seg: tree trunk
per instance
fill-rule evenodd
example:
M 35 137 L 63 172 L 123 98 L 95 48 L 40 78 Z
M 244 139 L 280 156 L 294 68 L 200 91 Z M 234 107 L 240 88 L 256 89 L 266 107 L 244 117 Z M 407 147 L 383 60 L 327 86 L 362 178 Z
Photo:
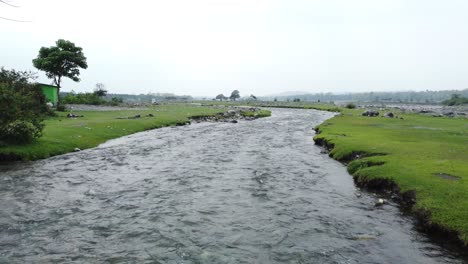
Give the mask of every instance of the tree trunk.
M 56 108 L 58 111 L 60 104 L 60 99 L 59 94 L 60 96 L 61 81 L 61 77 L 57 77 L 57 79 L 55 79 L 55 82 L 57 86 L 57 101 Z

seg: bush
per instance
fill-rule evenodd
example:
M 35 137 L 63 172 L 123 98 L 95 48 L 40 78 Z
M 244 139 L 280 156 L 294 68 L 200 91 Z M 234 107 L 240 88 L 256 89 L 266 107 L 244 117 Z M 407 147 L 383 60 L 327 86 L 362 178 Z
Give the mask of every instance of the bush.
M 58 106 L 57 104 L 56 110 L 60 112 L 65 112 L 67 109 L 65 105 L 63 104 L 59 104 Z
M 11 70 L 6 70 L 2 67 L 0 70 L 0 141 L 12 143 L 24 143 L 29 142 L 41 136 L 43 127 L 42 122 L 44 115 L 50 114 L 51 110 L 46 104 L 46 99 L 42 92 L 41 88 L 37 85 L 32 84 L 27 80 L 35 78 L 30 72 L 26 72 Z
M 106 101 L 104 100 L 99 96 L 95 93 L 80 93 L 76 94 L 72 93 L 68 93 L 66 96 L 61 99 L 61 103 L 64 104 L 82 104 L 97 105 L 101 105 L 106 103 Z
M 42 132 L 43 124 L 36 125 L 31 122 L 22 120 L 17 120 L 10 123 L 3 127 L 2 131 L 2 136 L 3 140 L 9 142 L 22 144 L 29 143 L 42 136 Z
M 108 104 L 112 106 L 116 106 L 121 104 L 123 103 L 123 99 L 122 98 L 112 97 L 110 102 Z
M 347 103 L 345 106 L 346 108 L 351 109 L 355 109 L 356 107 L 357 106 L 353 103 Z
M 461 95 L 457 94 L 453 94 L 451 98 L 451 99 L 446 100 L 442 102 L 443 105 L 452 106 L 459 105 L 468 104 L 468 98 L 462 97 Z

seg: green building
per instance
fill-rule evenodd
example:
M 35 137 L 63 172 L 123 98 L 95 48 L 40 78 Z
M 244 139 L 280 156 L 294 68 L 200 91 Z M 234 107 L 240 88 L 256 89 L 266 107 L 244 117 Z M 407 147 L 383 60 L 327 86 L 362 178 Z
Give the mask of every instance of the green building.
M 56 105 L 58 101 L 58 95 L 57 90 L 58 92 L 58 88 L 57 86 L 40 83 L 37 84 L 41 87 L 42 91 L 46 98 L 48 102 L 50 102 Z

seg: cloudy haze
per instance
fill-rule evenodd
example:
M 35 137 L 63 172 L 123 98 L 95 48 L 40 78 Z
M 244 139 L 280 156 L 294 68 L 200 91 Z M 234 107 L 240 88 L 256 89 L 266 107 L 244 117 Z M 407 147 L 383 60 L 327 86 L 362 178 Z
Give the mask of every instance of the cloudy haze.
M 31 20 L 27 24 L 0 19 L 0 66 L 22 70 L 33 69 L 31 60 L 36 57 L 40 46 L 52 46 L 58 38 L 67 39 L 82 47 L 90 68 L 82 72 L 80 84 L 65 80 L 63 91 L 91 91 L 97 82 L 103 82 L 111 93 L 131 93 L 166 92 L 211 97 L 221 93 L 227 95 L 236 88 L 244 95 L 263 95 L 280 93 L 285 91 L 324 92 L 341 92 L 463 89 L 468 87 L 468 1 L 394 0 L 341 0 L 303 1 L 247 0 L 225 1 L 220 0 L 114 1 L 11 0 L 18 8 L 0 4 L 0 16 L 20 20 Z M 40 82 L 51 82 L 40 72 Z

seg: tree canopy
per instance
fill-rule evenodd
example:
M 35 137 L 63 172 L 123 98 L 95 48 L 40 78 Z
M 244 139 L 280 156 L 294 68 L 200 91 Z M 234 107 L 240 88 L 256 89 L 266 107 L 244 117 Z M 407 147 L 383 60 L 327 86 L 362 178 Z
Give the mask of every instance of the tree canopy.
M 216 96 L 215 99 L 217 99 L 221 101 L 227 99 L 227 97 L 226 97 L 222 94 L 220 94 Z
M 45 72 L 47 77 L 53 80 L 57 87 L 59 92 L 61 85 L 62 77 L 66 77 L 76 82 L 80 80 L 78 76 L 80 75 L 80 68 L 85 69 L 88 67 L 86 59 L 82 51 L 82 48 L 75 46 L 75 44 L 67 40 L 60 39 L 56 41 L 56 46 L 46 47 L 42 47 L 39 51 L 37 58 L 33 60 L 33 65 L 38 69 Z
M 234 101 L 239 98 L 240 98 L 240 94 L 238 90 L 233 90 L 235 91 L 232 91 L 230 98 L 230 99 Z
M 98 96 L 99 97 L 104 97 L 106 96 L 108 92 L 105 88 L 105 85 L 102 83 L 97 83 L 95 88 L 94 90 L 94 94 Z

